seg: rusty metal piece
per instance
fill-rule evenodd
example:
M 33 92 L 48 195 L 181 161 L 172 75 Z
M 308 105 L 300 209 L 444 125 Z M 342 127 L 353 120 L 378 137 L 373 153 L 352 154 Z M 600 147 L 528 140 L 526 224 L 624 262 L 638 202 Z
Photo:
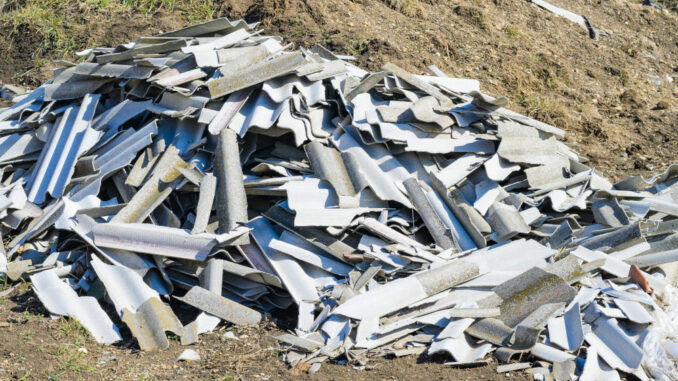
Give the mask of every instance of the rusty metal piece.
M 638 284 L 645 292 L 651 295 L 655 292 L 645 277 L 643 273 L 637 265 L 631 265 L 628 276 L 629 276 L 631 282 Z

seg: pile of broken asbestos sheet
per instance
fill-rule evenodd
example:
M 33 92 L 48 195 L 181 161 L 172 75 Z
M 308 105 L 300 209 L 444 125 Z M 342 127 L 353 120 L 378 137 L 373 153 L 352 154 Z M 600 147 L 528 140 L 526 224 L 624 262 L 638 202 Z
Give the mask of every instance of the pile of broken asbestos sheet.
M 678 270 L 678 165 L 649 180 L 634 176 L 612 185 L 560 140 L 564 131 L 505 109 L 506 99 L 483 95 L 476 80 L 449 78 L 433 66 L 430 75 L 415 75 L 389 63 L 380 72 L 370 73 L 321 47 L 291 51 L 279 38 L 262 35 L 253 24 L 219 19 L 111 48 L 94 48 L 79 53 L 81 63 L 61 62 L 52 80 L 30 92 L 6 85 L 1 93 L 14 104 L 0 111 L 1 225 L 7 243 L 0 267 L 9 278 L 30 280 L 37 296 L 51 314 L 75 318 L 102 344 L 123 339 L 110 315 L 118 314 L 143 351 L 168 348 L 166 330 L 178 335 L 186 345 L 223 322 L 250 326 L 293 306 L 299 315 L 296 330 L 276 338 L 286 345 L 285 362 L 315 372 L 325 360 L 366 368 L 370 357 L 443 353 L 454 366 L 469 366 L 489 361 L 490 351 L 501 362 L 500 371 L 528 368 L 540 379 L 614 380 L 633 374 L 640 379 L 677 377 L 678 294 L 673 286 Z M 196 318 L 184 326 L 168 303 L 192 306 Z

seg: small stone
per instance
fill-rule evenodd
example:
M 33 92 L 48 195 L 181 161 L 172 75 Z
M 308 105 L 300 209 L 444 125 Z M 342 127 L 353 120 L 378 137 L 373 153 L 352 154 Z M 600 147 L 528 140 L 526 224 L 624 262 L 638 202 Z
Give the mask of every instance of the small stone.
M 311 365 L 307 372 L 309 374 L 313 374 L 317 372 L 320 368 L 321 367 L 321 363 L 315 363 Z
M 669 108 L 669 104 L 667 101 L 663 100 L 661 101 L 659 101 L 655 107 L 656 110 L 665 110 Z
M 194 350 L 190 349 L 185 349 L 177 359 L 176 361 L 184 361 L 188 362 L 192 361 L 196 361 L 200 360 L 200 357 L 198 353 Z

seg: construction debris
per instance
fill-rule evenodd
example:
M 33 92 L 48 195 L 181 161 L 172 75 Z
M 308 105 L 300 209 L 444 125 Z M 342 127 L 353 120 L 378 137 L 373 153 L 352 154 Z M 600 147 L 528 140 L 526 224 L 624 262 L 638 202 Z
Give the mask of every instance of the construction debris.
M 102 305 L 110 304 L 144 351 L 168 348 L 167 330 L 189 345 L 220 324 L 254 325 L 295 304 L 298 314 L 296 330 L 276 337 L 285 347 L 284 360 L 313 374 L 325 360 L 365 367 L 370 357 L 444 353 L 458 367 L 485 365 L 491 352 L 501 363 L 499 373 L 528 368 L 541 378 L 618 379 L 624 377 L 676 379 L 678 239 L 678 165 L 648 180 L 632 176 L 613 185 L 561 140 L 565 131 L 505 109 L 508 100 L 481 94 L 478 81 L 450 78 L 434 67 L 431 75 L 417 75 L 391 64 L 372 74 L 321 47 L 292 51 L 277 37 L 264 36 L 252 23 L 218 19 L 112 48 L 96 48 L 77 53 L 81 60 L 55 70 L 54 79 L 32 91 L 5 86 L 1 93 L 14 104 L 0 111 L 0 212 L 1 234 L 10 240 L 0 254 L 0 270 L 12 279 L 31 279 L 36 294 L 50 313 L 78 320 L 98 342 L 110 344 L 123 338 Z M 167 302 L 173 299 L 200 312 L 192 323 L 183 325 Z M 188 349 L 179 359 L 196 361 L 200 356 Z
M 180 355 L 177 359 L 177 361 L 184 361 L 188 362 L 195 361 L 199 361 L 200 357 L 198 353 L 194 350 L 190 349 L 185 349 Z
M 599 33 L 591 24 L 587 17 L 577 14 L 559 7 L 553 5 L 546 1 L 542 0 L 530 0 L 531 2 L 544 9 L 558 16 L 569 20 L 570 21 L 578 24 L 584 28 L 592 39 L 597 40 L 599 39 Z

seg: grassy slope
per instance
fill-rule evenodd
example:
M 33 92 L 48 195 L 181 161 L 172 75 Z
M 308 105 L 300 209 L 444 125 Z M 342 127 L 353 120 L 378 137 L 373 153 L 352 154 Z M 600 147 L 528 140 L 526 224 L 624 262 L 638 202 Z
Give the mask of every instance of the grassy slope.
M 434 64 L 454 76 L 480 79 L 482 90 L 493 95 L 507 95 L 512 103 L 511 108 L 568 130 L 568 140 L 597 167 L 617 179 L 632 173 L 647 174 L 661 170 L 678 158 L 672 147 L 678 132 L 666 127 L 678 123 L 676 83 L 657 86 L 650 83 L 649 74 L 664 79 L 666 75 L 678 76 L 676 33 L 678 21 L 675 13 L 641 6 L 638 0 L 607 0 L 601 3 L 582 0 L 552 0 L 556 4 L 588 16 L 604 36 L 597 42 L 588 39 L 581 27 L 545 12 L 523 0 L 237 0 L 211 1 L 181 0 L 15 0 L 22 5 L 0 15 L 0 50 L 6 53 L 0 60 L 0 80 L 34 86 L 50 78 L 54 59 L 71 58 L 74 51 L 94 46 L 111 46 L 214 17 L 245 18 L 249 21 L 259 20 L 266 33 L 277 34 L 300 45 L 322 44 L 339 53 L 356 55 L 361 66 L 377 71 L 385 61 L 393 61 L 412 71 L 425 72 L 426 65 Z M 667 0 L 665 6 L 678 0 Z

